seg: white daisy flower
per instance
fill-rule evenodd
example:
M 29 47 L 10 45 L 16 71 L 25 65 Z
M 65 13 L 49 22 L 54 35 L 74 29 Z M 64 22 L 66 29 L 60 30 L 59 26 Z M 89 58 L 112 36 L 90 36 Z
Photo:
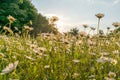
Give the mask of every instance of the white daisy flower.
M 112 50 L 113 54 L 119 54 L 119 51 L 118 50 L 114 50 L 113 52 Z
M 4 57 L 6 56 L 2 53 L 0 53 L 0 56 Z
M 19 61 L 15 61 L 14 63 L 10 63 L 7 67 L 6 65 L 6 68 L 2 70 L 2 73 L 0 73 L 2 75 L 9 73 L 14 70 L 17 66 Z
M 79 73 L 73 73 L 72 77 L 75 78 L 79 76 Z
M 80 61 L 76 59 L 72 60 L 74 63 L 79 63 Z
M 112 72 L 109 72 L 108 76 L 111 78 L 115 78 L 116 77 L 116 73 Z
M 45 65 L 44 68 L 46 69 L 50 68 L 50 65 Z
M 36 60 L 28 56 L 24 56 L 28 59 L 33 61 Z

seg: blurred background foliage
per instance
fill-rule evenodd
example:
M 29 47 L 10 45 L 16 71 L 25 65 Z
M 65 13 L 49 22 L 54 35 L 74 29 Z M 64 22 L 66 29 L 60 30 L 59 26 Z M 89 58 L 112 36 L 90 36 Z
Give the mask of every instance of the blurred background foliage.
M 9 23 L 9 19 L 8 21 L 7 16 L 11 15 L 12 16 L 17 20 L 11 25 L 12 30 L 14 30 L 16 26 L 19 30 L 20 32 L 23 29 L 24 25 L 28 25 L 34 28 L 34 29 L 31 33 L 31 34 L 36 35 L 41 32 L 41 33 L 44 32 L 49 32 L 58 33 L 58 30 L 52 25 L 50 25 L 48 19 L 44 16 L 39 13 L 38 12 L 37 10 L 31 2 L 31 0 L 0 0 L 0 26 L 1 26 L 0 30 L 2 30 L 5 25 L 7 26 L 8 24 L 6 23 Z M 32 21 L 32 25 L 28 22 Z

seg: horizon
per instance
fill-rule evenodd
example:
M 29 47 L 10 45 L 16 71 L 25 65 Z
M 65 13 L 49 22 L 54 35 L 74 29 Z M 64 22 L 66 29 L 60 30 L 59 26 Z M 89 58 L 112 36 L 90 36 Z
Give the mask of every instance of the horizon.
M 101 23 L 100 28 L 101 29 L 105 32 L 106 32 L 106 28 L 109 27 L 112 29 L 114 29 L 114 27 L 112 25 L 113 22 L 120 22 L 120 13 L 119 9 L 120 5 L 120 0 L 111 0 L 107 1 L 101 0 L 102 1 L 96 0 L 75 0 L 77 1 L 71 0 L 62 0 L 58 2 L 57 0 L 48 0 L 44 1 L 42 0 L 40 1 L 32 0 L 33 5 L 37 8 L 38 12 L 42 14 L 42 15 L 47 17 L 56 16 L 60 19 L 59 20 L 57 24 L 57 27 L 60 32 L 66 32 L 75 27 L 76 27 L 80 30 L 78 31 L 83 31 L 83 29 L 82 24 L 86 24 L 90 26 L 91 27 L 97 27 L 97 23 L 98 19 L 96 18 L 95 14 L 99 13 L 103 13 L 105 16 L 101 19 Z

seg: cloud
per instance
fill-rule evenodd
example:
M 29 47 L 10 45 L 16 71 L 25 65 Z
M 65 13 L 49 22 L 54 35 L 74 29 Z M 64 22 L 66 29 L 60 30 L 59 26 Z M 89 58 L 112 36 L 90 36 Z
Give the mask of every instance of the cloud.
M 114 0 L 113 3 L 116 4 L 120 3 L 120 0 Z
M 109 3 L 109 5 L 112 4 L 116 4 L 120 3 L 120 0 L 108 0 L 110 1 L 104 0 L 86 0 L 89 2 L 93 4 L 104 4 L 105 5 Z

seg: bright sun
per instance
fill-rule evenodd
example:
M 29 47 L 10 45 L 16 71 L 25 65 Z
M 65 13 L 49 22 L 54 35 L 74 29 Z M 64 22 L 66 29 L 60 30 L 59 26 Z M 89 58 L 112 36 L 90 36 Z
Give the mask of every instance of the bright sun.
M 64 26 L 64 23 L 60 20 L 59 19 L 56 23 L 56 24 L 59 28 L 59 26 Z
M 56 21 L 57 28 L 58 27 L 66 25 L 63 23 L 63 17 L 59 16 L 61 15 L 53 14 L 47 14 L 44 16 L 47 16 L 49 18 L 53 16 L 54 16 L 58 17 L 58 21 Z

